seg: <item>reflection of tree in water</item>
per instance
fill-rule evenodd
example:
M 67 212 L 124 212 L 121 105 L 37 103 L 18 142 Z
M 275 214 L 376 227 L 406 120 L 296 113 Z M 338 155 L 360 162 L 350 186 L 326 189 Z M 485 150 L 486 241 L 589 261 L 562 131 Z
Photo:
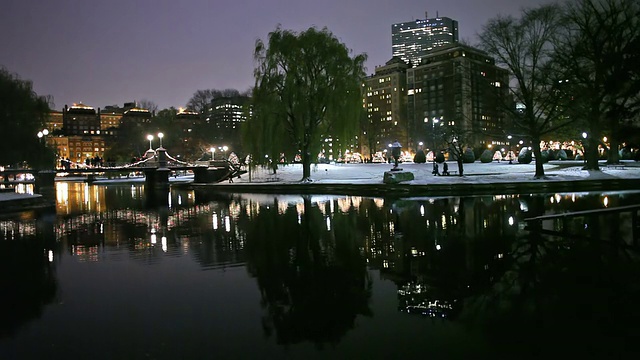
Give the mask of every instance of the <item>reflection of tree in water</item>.
M 447 199 L 396 203 L 388 221 L 393 221 L 396 233 L 383 236 L 376 246 L 385 248 L 393 244 L 397 254 L 381 272 L 398 284 L 399 311 L 464 322 L 483 333 L 496 344 L 494 349 L 524 357 L 548 356 L 562 350 L 565 355 L 586 356 L 640 352 L 636 344 L 630 347 L 631 339 L 640 337 L 640 313 L 636 308 L 640 298 L 640 251 L 616 247 L 615 243 L 583 239 L 573 240 L 544 237 L 533 232 L 519 230 L 518 223 L 510 224 L 508 219 L 534 217 L 544 214 L 604 208 L 603 195 L 585 196 L 574 204 L 573 197 L 559 195 L 489 198 L 463 198 L 458 202 Z M 609 200 L 609 206 L 623 206 L 634 200 L 621 197 Z M 593 221 L 587 225 L 595 233 L 601 233 L 606 223 Z M 611 225 L 610 238 L 615 238 L 617 223 Z M 380 212 L 390 214 L 389 208 Z
M 640 352 L 635 342 L 640 334 L 640 312 L 636 309 L 640 299 L 640 272 L 639 251 L 614 247 L 614 243 L 597 240 L 558 238 L 540 235 L 533 226 L 530 231 L 515 239 L 509 258 L 509 267 L 489 290 L 470 297 L 465 304 L 464 318 L 469 321 L 476 321 L 491 333 L 499 346 L 506 349 L 529 349 L 532 357 L 562 354 L 601 358 Z M 543 215 L 545 207 L 543 197 L 532 197 L 529 201 L 530 217 Z
M 47 258 L 47 247 L 42 237 L 32 238 L 24 238 L 8 240 L 0 237 L 0 288 L 2 292 L 0 303 L 0 338 L 11 336 L 23 324 L 42 315 L 43 307 L 54 300 L 57 290 L 57 285 L 54 270 Z
M 295 207 L 289 207 L 283 215 L 278 215 L 278 206 L 263 207 L 245 224 L 249 272 L 257 278 L 266 312 L 263 322 L 265 333 L 270 336 L 275 330 L 278 343 L 287 344 L 310 341 L 320 346 L 324 343 L 336 343 L 352 328 L 358 315 L 371 315 L 368 302 L 371 295 L 371 281 L 368 277 L 365 257 L 361 250 L 362 240 L 354 230 L 355 218 L 341 214 L 334 214 L 329 221 L 317 207 L 312 207 L 309 199 L 305 197 L 303 214 L 298 215 Z M 327 221 L 333 223 L 328 230 Z

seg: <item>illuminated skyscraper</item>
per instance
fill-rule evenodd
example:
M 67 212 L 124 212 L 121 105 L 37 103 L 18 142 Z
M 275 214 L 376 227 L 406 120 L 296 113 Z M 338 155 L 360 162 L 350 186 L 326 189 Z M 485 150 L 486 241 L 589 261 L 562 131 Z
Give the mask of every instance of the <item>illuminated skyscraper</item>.
M 426 12 L 425 15 L 426 19 L 418 19 L 414 21 L 392 24 L 392 56 L 400 58 L 415 67 L 421 63 L 421 58 L 426 55 L 435 48 L 449 44 L 458 43 L 458 22 L 447 17 L 438 17 L 429 19 Z

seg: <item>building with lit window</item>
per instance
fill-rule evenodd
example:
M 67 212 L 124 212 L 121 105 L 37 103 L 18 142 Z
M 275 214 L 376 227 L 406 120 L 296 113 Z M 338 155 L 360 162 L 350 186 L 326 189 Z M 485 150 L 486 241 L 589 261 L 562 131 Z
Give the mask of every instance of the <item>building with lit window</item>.
M 508 97 L 508 71 L 495 65 L 494 60 L 481 50 L 458 44 L 454 44 L 433 51 L 428 55 L 422 58 L 421 65 L 407 70 L 407 108 L 413 146 L 423 141 L 428 147 L 443 145 L 435 144 L 436 138 L 446 130 L 453 130 L 464 135 L 466 144 L 481 145 L 504 142 L 505 114 L 503 105 Z
M 376 67 L 375 73 L 365 80 L 363 104 L 365 108 L 366 119 L 362 126 L 362 131 L 360 145 L 360 152 L 368 159 L 377 152 L 384 152 L 390 143 L 397 139 L 402 145 L 408 145 L 409 137 L 409 129 L 407 120 L 406 73 L 409 66 L 401 59 L 395 56 L 383 66 Z
M 421 58 L 426 55 L 431 51 L 440 47 L 458 42 L 458 22 L 447 17 L 438 17 L 429 19 L 427 13 L 425 13 L 425 19 L 420 19 L 408 22 L 392 24 L 392 56 L 400 58 L 415 67 L 421 63 Z
M 213 130 L 212 137 L 213 143 L 227 145 L 230 149 L 239 150 L 241 145 L 240 132 L 240 124 L 245 122 L 250 113 L 250 97 L 243 95 L 227 97 L 217 97 L 212 100 L 206 119 L 209 129 Z
M 63 130 L 63 112 L 59 111 L 51 110 L 45 120 L 45 127 L 49 132 L 49 134 L 61 134 Z
M 96 135 L 100 133 L 100 119 L 96 111 L 93 107 L 81 104 L 74 104 L 69 108 L 66 104 L 63 110 L 63 130 L 66 136 L 78 135 L 82 136 L 87 135 Z

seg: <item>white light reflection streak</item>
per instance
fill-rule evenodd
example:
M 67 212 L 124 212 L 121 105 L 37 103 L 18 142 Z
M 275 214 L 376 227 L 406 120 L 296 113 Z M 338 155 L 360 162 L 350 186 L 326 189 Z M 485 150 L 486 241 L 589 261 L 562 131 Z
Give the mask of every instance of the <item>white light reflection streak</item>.
M 166 236 L 162 236 L 161 240 L 162 246 L 162 250 L 163 252 L 167 252 L 167 240 Z
M 218 228 L 218 218 L 216 213 L 213 213 L 212 218 L 212 224 L 213 230 L 217 230 Z
M 230 232 L 231 231 L 230 220 L 229 216 L 225 216 L 225 230 L 226 232 Z

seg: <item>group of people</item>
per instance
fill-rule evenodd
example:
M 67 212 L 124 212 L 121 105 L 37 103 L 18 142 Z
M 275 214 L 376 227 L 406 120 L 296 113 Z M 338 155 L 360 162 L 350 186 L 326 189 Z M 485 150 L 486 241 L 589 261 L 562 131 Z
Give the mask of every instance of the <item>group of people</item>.
M 448 164 L 445 162 L 443 162 L 443 170 L 441 175 L 439 171 L 439 166 L 434 159 L 433 165 L 433 169 L 432 174 L 438 176 L 442 175 L 445 176 L 449 176 L 450 174 L 448 168 Z

